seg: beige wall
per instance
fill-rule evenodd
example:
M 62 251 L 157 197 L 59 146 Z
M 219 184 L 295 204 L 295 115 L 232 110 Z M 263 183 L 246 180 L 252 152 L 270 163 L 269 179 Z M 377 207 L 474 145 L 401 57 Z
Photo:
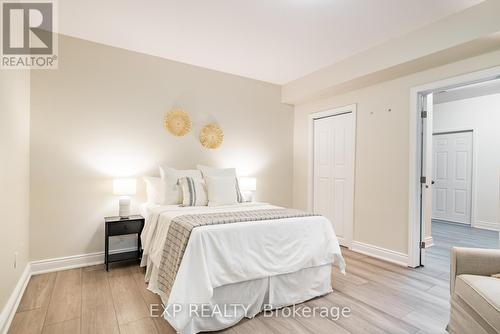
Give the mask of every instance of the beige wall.
M 0 258 L 0 311 L 3 309 L 27 264 L 29 255 L 29 116 L 29 71 L 0 70 L 0 183 L 1 187 L 0 196 L 0 243 L 1 247 Z M 14 267 L 15 253 L 18 252 L 16 269 Z
M 400 78 L 343 94 L 301 105 L 295 106 L 294 137 L 294 207 L 307 208 L 308 180 L 308 143 L 309 137 L 308 114 L 354 103 L 358 104 L 355 186 L 354 240 L 407 254 L 408 240 L 409 131 L 409 116 L 410 88 L 449 77 L 493 66 L 500 65 L 500 51 L 487 54 Z
M 51 71 L 33 71 L 31 85 L 32 92 L 31 99 L 31 259 L 36 260 L 102 251 L 104 243 L 103 216 L 117 214 L 117 198 L 112 196 L 112 178 L 122 176 L 157 175 L 157 165 L 162 162 L 178 168 L 192 168 L 199 163 L 221 166 L 235 166 L 241 174 L 258 177 L 258 200 L 284 205 L 292 205 L 293 108 L 280 102 L 280 87 L 269 84 L 68 37 L 60 36 L 59 69 Z M 164 131 L 162 122 L 165 112 L 175 105 L 183 106 L 193 119 L 193 131 L 185 137 L 176 138 Z M 219 150 L 207 151 L 196 141 L 200 126 L 212 121 L 217 121 L 225 132 L 225 142 Z M 144 199 L 144 190 L 140 181 L 140 192 L 133 200 L 134 207 Z M 114 246 L 125 246 L 125 242 Z

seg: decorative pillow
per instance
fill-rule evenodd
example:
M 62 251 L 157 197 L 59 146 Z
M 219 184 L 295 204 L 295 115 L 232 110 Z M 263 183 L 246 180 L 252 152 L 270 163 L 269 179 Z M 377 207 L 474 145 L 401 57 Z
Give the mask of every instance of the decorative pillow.
M 244 199 L 240 190 L 239 185 L 236 174 L 236 169 L 234 168 L 216 168 L 208 166 L 202 165 L 197 165 L 197 167 L 201 172 L 202 173 L 204 178 L 209 177 L 234 177 L 235 179 L 235 185 L 237 198 L 237 202 L 240 203 L 244 202 Z
M 207 206 L 208 200 L 204 181 L 201 179 L 197 179 L 190 177 L 183 177 L 179 179 L 179 183 L 182 190 L 183 199 L 182 204 L 184 206 Z
M 161 181 L 160 177 L 143 177 L 143 179 L 146 184 L 146 186 L 147 202 L 153 204 L 161 204 L 162 201 L 161 196 Z
M 492 277 L 500 279 L 500 273 L 496 274 L 493 274 Z
M 233 205 L 238 203 L 238 198 L 236 189 L 237 179 L 231 176 L 222 177 L 218 177 L 206 176 L 205 180 L 207 188 L 208 198 L 208 206 Z
M 236 169 L 234 168 L 216 168 L 208 166 L 202 165 L 197 165 L 197 169 L 200 170 L 204 177 L 210 176 L 217 177 L 226 177 L 231 176 L 236 177 Z
M 245 202 L 245 199 L 240 189 L 238 178 L 235 178 L 235 184 L 236 188 L 237 200 L 238 203 L 242 203 Z
M 191 177 L 194 179 L 202 179 L 202 173 L 198 170 L 178 170 L 165 166 L 160 166 L 161 184 L 161 204 L 170 205 L 181 204 L 183 200 L 181 188 L 179 186 L 179 179 L 183 177 Z

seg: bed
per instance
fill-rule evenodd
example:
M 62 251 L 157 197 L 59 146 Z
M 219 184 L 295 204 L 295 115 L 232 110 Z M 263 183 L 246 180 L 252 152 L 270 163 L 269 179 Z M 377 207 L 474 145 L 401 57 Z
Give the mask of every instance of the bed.
M 276 219 L 261 219 L 202 226 L 192 229 L 172 286 L 167 292 L 162 286 L 165 257 L 165 249 L 169 242 L 169 229 L 173 221 L 179 218 L 223 214 L 227 216 L 257 212 L 268 212 L 279 207 L 263 203 L 241 203 L 237 205 L 210 207 L 182 207 L 175 205 L 142 205 L 141 210 L 147 221 L 141 236 L 143 251 L 141 266 L 147 266 L 145 279 L 150 291 L 159 294 L 168 311 L 162 315 L 179 333 L 193 333 L 220 330 L 234 325 L 244 317 L 251 318 L 265 309 L 272 309 L 299 303 L 331 292 L 331 265 L 336 263 L 343 272 L 345 265 L 337 239 L 331 223 L 322 216 L 289 217 Z

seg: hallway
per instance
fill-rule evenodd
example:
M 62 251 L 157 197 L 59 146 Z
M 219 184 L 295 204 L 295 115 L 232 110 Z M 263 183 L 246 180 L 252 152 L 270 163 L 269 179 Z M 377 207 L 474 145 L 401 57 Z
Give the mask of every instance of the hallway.
M 426 268 L 438 271 L 443 271 L 449 274 L 450 262 L 450 251 L 451 247 L 464 247 L 487 248 L 499 248 L 499 239 L 498 232 L 489 230 L 474 228 L 469 226 L 445 222 L 437 220 L 432 220 L 432 233 L 434 245 L 426 250 Z

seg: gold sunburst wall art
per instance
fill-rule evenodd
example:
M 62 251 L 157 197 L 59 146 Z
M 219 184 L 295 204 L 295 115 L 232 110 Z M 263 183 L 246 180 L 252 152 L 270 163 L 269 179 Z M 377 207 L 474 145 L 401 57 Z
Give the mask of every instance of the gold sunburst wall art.
M 181 108 L 176 107 L 172 109 L 166 113 L 164 121 L 164 125 L 165 129 L 173 135 L 178 137 L 183 136 L 190 132 L 192 127 L 192 123 L 190 118 L 188 114 Z
M 199 138 L 200 142 L 205 148 L 210 149 L 216 149 L 220 147 L 223 142 L 224 138 L 224 134 L 221 128 L 217 125 L 212 123 L 213 124 L 209 124 L 202 128 Z

